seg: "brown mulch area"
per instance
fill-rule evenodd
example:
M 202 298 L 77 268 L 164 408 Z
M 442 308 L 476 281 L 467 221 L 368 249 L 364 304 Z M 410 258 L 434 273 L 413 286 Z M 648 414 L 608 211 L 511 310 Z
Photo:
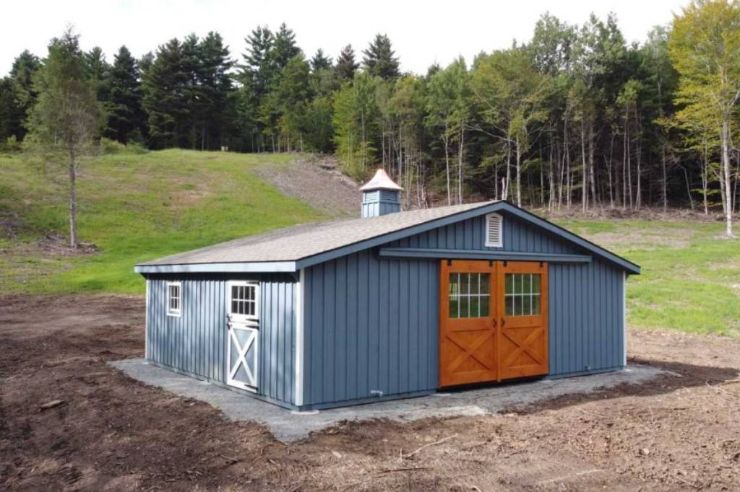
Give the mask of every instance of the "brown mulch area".
M 385 422 L 346 423 L 289 446 L 276 441 L 263 427 L 253 424 L 227 422 L 215 408 L 134 382 L 106 364 L 110 360 L 143 355 L 144 305 L 142 298 L 117 296 L 0 296 L 0 489 L 282 489 L 286 490 L 343 489 L 564 489 L 740 489 L 740 339 L 634 330 L 629 341 L 633 360 L 662 367 L 674 373 L 645 384 L 553 400 L 516 414 L 427 420 L 404 424 Z

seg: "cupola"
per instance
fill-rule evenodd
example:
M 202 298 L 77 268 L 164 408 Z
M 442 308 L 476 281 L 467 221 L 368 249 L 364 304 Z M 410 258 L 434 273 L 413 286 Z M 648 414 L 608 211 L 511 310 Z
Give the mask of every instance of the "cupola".
M 400 194 L 403 188 L 394 182 L 382 168 L 377 170 L 373 178 L 359 189 L 362 191 L 362 218 L 379 216 L 401 211 L 401 203 Z

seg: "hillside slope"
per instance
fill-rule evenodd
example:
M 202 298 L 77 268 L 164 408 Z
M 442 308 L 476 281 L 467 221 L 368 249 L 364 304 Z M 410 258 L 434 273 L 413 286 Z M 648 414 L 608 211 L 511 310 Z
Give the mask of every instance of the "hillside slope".
M 0 292 L 75 292 L 88 291 L 134 293 L 143 291 L 143 280 L 131 270 L 136 262 L 272 229 L 348 213 L 349 204 L 325 206 L 318 200 L 316 208 L 309 203 L 311 192 L 301 200 L 280 191 L 263 176 L 281 176 L 299 166 L 312 166 L 308 159 L 286 154 L 245 154 L 168 150 L 141 154 L 126 153 L 106 155 L 82 164 L 79 182 L 79 231 L 81 240 L 90 244 L 82 253 L 72 254 L 63 246 L 67 229 L 66 174 L 60 166 L 42 163 L 23 155 L 0 155 Z M 326 189 L 352 185 L 326 174 Z

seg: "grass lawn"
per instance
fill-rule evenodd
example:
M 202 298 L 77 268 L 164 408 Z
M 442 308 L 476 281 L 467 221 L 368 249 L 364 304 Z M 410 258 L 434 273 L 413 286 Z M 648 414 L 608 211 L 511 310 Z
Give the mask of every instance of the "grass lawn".
M 740 240 L 723 239 L 724 224 L 720 222 L 700 221 L 591 220 L 568 219 L 555 221 L 642 266 L 642 275 L 629 277 L 628 286 L 628 323 L 634 327 L 672 329 L 693 332 L 740 336 Z
M 133 272 L 133 265 L 138 262 L 276 228 L 321 219 L 320 214 L 298 200 L 287 197 L 257 177 L 252 171 L 259 165 L 278 165 L 289 161 L 291 155 L 245 154 L 167 150 L 142 154 L 124 153 L 107 155 L 82 164 L 79 182 L 79 236 L 82 241 L 90 242 L 100 249 L 100 254 L 76 256 L 60 254 L 63 249 L 52 245 L 39 246 L 39 238 L 50 232 L 67 233 L 66 177 L 64 169 L 49 164 L 45 175 L 40 164 L 18 155 L 0 155 L 0 223 L 12 224 L 15 237 L 11 240 L 0 227 L 0 292 L 60 293 L 75 292 L 141 293 L 145 287 L 142 277 Z
M 107 155 L 83 164 L 79 184 L 79 230 L 81 240 L 95 244 L 99 254 L 69 256 L 56 239 L 42 240 L 48 233 L 65 233 L 67 227 L 66 176 L 63 168 L 48 165 L 45 174 L 40 164 L 19 155 L 0 155 L 0 292 L 51 293 L 95 292 L 142 293 L 145 286 L 141 277 L 133 272 L 134 263 L 288 225 L 322 219 L 321 214 L 300 201 L 285 196 L 252 172 L 259 166 L 280 166 L 294 157 L 287 155 L 256 155 L 168 150 L 141 154 L 124 153 Z M 555 219 L 558 223 L 641 265 L 644 274 L 630 278 L 628 286 L 629 323 L 633 327 L 678 329 L 684 331 L 740 335 L 740 240 L 721 239 L 721 222 Z

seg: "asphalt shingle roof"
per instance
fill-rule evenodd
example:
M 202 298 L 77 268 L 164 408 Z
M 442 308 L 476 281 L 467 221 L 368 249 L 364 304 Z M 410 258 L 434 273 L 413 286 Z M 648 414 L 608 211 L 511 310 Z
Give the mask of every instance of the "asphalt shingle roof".
M 139 265 L 180 265 L 191 264 L 295 261 L 397 231 L 488 205 L 495 202 L 489 201 L 475 203 L 415 210 L 389 214 L 377 217 L 352 219 L 329 222 L 308 224 L 276 230 L 262 235 L 250 236 L 207 247 L 146 262 Z

